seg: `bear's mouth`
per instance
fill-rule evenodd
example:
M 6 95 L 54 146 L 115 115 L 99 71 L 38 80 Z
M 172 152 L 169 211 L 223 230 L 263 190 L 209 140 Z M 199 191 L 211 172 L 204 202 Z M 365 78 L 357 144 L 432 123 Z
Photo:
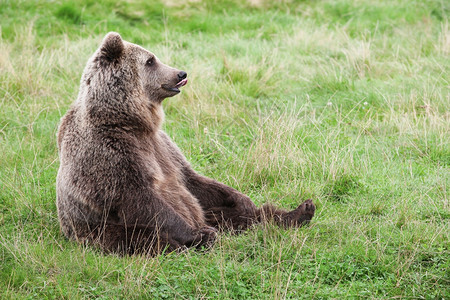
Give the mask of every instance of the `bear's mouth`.
M 186 78 L 178 82 L 175 86 L 171 86 L 167 84 L 162 84 L 161 87 L 166 90 L 172 92 L 178 93 L 180 92 L 179 88 L 186 85 L 188 81 L 188 79 Z

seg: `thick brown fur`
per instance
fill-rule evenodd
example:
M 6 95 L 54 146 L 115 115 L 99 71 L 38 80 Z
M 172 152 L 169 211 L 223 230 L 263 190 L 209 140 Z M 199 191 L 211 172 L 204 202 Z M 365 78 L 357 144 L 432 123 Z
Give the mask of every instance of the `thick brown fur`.
M 162 64 L 154 55 L 141 47 L 122 40 L 119 34 L 111 32 L 105 37 L 100 47 L 89 60 L 83 74 L 78 98 L 61 121 L 58 133 L 58 145 L 60 156 L 60 167 L 57 178 L 57 208 L 62 231 L 69 238 L 99 246 L 105 251 L 125 254 L 142 253 L 159 254 L 164 248 L 170 251 L 193 246 L 212 246 L 216 237 L 217 229 L 244 230 L 253 224 L 271 220 L 282 226 L 299 226 L 310 221 L 315 211 L 314 205 L 309 199 L 290 212 L 267 205 L 259 208 L 245 195 L 228 186 L 198 174 L 193 170 L 179 149 L 161 129 L 164 116 L 161 103 L 165 98 L 173 96 L 179 92 L 178 87 L 185 84 L 186 73 Z

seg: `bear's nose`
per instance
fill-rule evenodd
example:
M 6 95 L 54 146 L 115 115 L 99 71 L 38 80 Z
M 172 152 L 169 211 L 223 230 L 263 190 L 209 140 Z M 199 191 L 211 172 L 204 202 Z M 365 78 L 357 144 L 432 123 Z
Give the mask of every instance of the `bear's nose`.
M 182 80 L 186 78 L 187 77 L 187 73 L 183 71 L 180 71 L 178 74 L 179 81 L 180 80 Z

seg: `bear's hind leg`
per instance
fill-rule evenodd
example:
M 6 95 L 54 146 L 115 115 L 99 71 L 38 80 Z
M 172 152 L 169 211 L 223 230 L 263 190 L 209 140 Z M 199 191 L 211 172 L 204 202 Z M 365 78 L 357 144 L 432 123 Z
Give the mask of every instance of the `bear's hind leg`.
M 246 229 L 253 224 L 260 223 L 266 223 L 272 221 L 276 224 L 285 227 L 300 227 L 310 222 L 314 215 L 315 211 L 315 206 L 311 200 L 306 200 L 295 209 L 289 212 L 285 210 L 276 208 L 276 207 L 270 204 L 266 204 L 261 208 L 254 210 L 253 214 L 244 213 L 234 207 L 228 207 L 226 206 L 210 208 L 206 213 L 206 220 L 208 224 L 215 227 L 235 231 L 241 231 Z

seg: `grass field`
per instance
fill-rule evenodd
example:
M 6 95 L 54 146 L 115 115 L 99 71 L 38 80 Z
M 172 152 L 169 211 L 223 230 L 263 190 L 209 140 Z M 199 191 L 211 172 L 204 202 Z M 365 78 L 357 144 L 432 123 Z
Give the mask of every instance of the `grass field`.
M 449 25 L 450 3 L 446 1 L 419 0 L 227 1 L 111 1 L 92 1 L 0 0 L 0 298 L 94 299 L 292 299 L 365 298 L 450 299 L 450 208 L 449 199 L 450 177 L 450 30 Z M 146 47 L 168 64 L 188 72 L 189 82 L 180 95 L 165 101 L 166 122 L 164 128 L 183 151 L 196 170 L 236 188 L 250 196 L 259 206 L 269 201 L 285 208 L 293 208 L 304 199 L 313 198 L 317 206 L 316 215 L 309 227 L 286 230 L 270 226 L 256 228 L 238 236 L 223 234 L 213 249 L 207 252 L 192 251 L 155 257 L 105 255 L 95 249 L 66 240 L 60 231 L 56 212 L 55 179 L 59 163 L 55 137 L 59 120 L 77 96 L 80 77 L 86 62 L 108 31 L 119 31 L 124 39 Z

